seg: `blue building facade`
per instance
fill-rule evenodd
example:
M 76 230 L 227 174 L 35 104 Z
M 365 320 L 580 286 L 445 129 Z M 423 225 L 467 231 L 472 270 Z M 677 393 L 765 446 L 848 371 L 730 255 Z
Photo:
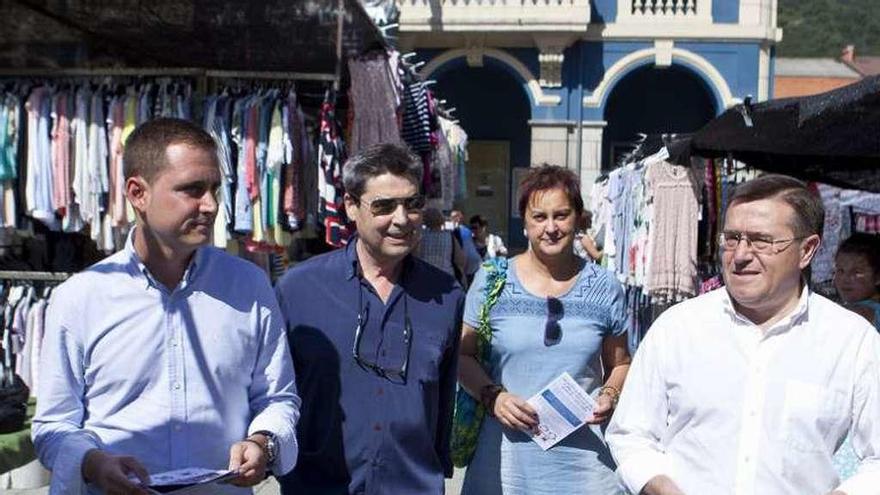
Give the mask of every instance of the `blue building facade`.
M 776 0 L 700 0 L 474 0 L 406 0 L 401 8 L 400 43 L 402 51 L 413 51 L 424 64 L 420 69 L 424 78 L 436 81 L 435 92 L 453 107 L 472 144 L 467 189 L 496 190 L 494 197 L 468 197 L 460 207 L 487 215 L 497 231 L 515 245 L 523 244 L 522 225 L 516 210 L 516 183 L 525 168 L 542 163 L 562 164 L 578 172 L 586 195 L 597 175 L 613 167 L 639 133 L 691 132 L 747 96 L 760 101 L 771 95 L 773 46 L 782 36 L 776 25 Z

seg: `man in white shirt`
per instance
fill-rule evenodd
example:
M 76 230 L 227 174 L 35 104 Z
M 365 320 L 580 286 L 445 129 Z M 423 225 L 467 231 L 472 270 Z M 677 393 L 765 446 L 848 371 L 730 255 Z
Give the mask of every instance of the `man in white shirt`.
M 731 197 L 720 239 L 725 287 L 672 307 L 657 319 L 636 354 L 618 406 L 606 435 L 624 484 L 632 493 L 650 495 L 826 495 L 866 495 L 880 492 L 880 337 L 866 321 L 807 288 L 804 274 L 819 245 L 824 218 L 821 202 L 803 183 L 787 176 L 767 175 L 740 185 Z M 848 434 L 861 462 L 857 474 L 841 483 L 832 464 L 832 456 Z

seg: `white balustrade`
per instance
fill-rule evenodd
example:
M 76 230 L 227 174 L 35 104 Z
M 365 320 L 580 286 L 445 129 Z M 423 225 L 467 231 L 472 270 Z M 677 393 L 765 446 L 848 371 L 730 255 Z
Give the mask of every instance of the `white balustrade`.
M 547 31 L 559 30 L 568 31 L 584 31 L 590 20 L 590 0 L 399 0 L 401 13 L 400 22 L 400 31 L 467 31 L 479 26 L 481 30 L 498 31 L 530 31 L 534 30 Z

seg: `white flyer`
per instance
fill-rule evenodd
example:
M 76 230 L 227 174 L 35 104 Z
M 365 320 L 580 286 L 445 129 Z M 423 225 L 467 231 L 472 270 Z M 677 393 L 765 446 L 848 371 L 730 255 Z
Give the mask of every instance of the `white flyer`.
M 533 440 L 545 451 L 585 424 L 586 420 L 590 418 L 596 403 L 566 371 L 527 401 L 537 412 L 539 420 L 538 431 L 531 434 Z
M 183 494 L 192 492 L 211 493 L 210 486 L 216 483 L 222 483 L 230 480 L 238 475 L 238 471 L 215 470 L 200 468 L 185 468 L 150 475 L 150 485 L 145 487 L 150 494 Z M 135 475 L 129 475 L 131 481 L 139 482 Z

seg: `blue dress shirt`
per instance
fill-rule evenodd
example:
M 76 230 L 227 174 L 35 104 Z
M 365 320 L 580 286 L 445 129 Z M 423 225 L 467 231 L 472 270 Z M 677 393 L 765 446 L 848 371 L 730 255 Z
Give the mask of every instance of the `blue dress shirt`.
M 71 278 L 55 290 L 49 305 L 41 358 L 40 395 L 33 424 L 33 439 L 40 461 L 53 472 L 51 493 L 75 494 L 87 491 L 81 476 L 81 463 L 86 452 L 94 448 L 136 457 L 150 473 L 188 467 L 224 469 L 228 466 L 230 446 L 256 431 L 267 430 L 276 434 L 280 453 L 272 468 L 279 473 L 291 470 L 297 458 L 295 431 L 299 408 L 290 356 L 274 294 L 266 276 L 254 265 L 210 246 L 198 249 L 180 284 L 172 292 L 153 278 L 133 250 L 133 235 L 129 236 L 125 249 Z M 250 493 L 245 489 L 229 485 L 210 488 L 209 493 Z
M 297 433 L 301 450 L 300 460 L 294 471 L 281 479 L 282 493 L 320 495 L 353 494 L 443 494 L 445 476 L 452 476 L 448 447 L 452 413 L 464 293 L 451 276 L 412 256 L 406 257 L 400 281 L 384 304 L 370 284 L 360 277 L 354 239 L 347 247 L 309 260 L 291 269 L 277 284 L 276 289 L 286 321 L 297 377 L 297 386 L 303 398 L 302 419 Z M 399 369 L 407 355 L 404 334 L 408 315 L 411 325 L 411 345 L 405 384 L 394 375 L 385 378 L 353 359 L 353 348 L 359 311 L 363 318 L 360 347 L 360 358 L 389 370 Z

